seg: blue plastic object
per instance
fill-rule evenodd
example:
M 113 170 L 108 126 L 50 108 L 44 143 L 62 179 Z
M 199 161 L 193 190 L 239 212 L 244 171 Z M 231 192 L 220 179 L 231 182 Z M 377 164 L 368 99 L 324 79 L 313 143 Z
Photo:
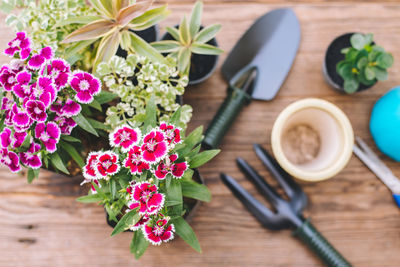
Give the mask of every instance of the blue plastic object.
M 375 104 L 372 111 L 370 121 L 370 131 L 376 144 L 381 151 L 388 156 L 396 161 L 400 161 L 400 86 L 392 89 L 379 99 Z
M 398 194 L 393 194 L 393 197 L 398 207 L 400 208 L 400 195 Z

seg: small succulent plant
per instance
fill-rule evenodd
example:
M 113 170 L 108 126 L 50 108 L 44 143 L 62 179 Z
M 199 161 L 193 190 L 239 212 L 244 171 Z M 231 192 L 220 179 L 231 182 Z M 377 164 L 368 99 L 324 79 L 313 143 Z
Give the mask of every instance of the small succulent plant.
M 165 18 L 169 13 L 166 5 L 153 9 L 147 10 L 151 5 L 153 1 L 136 1 L 118 0 L 111 1 L 95 0 L 88 0 L 99 15 L 86 18 L 76 18 L 77 21 L 85 20 L 87 24 L 67 36 L 62 43 L 68 43 L 79 42 L 75 46 L 87 47 L 99 39 L 100 41 L 97 47 L 95 59 L 93 65 L 96 66 L 101 62 L 110 60 L 112 56 L 116 54 L 119 46 L 130 53 L 135 51 L 152 59 L 163 62 L 165 58 L 160 54 L 150 45 L 136 34 L 133 32 L 144 30 L 156 24 Z M 70 23 L 76 22 L 72 19 Z
M 201 1 L 197 1 L 188 20 L 184 17 L 181 22 L 178 29 L 173 27 L 167 27 L 166 30 L 175 40 L 165 40 L 152 43 L 152 46 L 162 53 L 170 53 L 173 57 L 177 58 L 179 72 L 187 76 L 189 73 L 192 53 L 204 55 L 217 55 L 222 54 L 223 50 L 207 43 L 216 36 L 221 27 L 218 23 L 201 29 L 201 20 L 203 5 Z
M 378 81 L 382 81 L 387 79 L 388 75 L 387 69 L 393 65 L 393 56 L 385 51 L 382 47 L 375 45 L 373 41 L 373 34 L 363 34 L 357 33 L 352 35 L 350 41 L 351 43 L 351 47 L 345 48 L 340 51 L 345 55 L 345 59 L 339 62 L 336 67 L 338 74 L 344 79 L 344 88 L 345 92 L 350 94 L 356 92 L 362 83 L 364 86 L 370 86 L 374 84 Z

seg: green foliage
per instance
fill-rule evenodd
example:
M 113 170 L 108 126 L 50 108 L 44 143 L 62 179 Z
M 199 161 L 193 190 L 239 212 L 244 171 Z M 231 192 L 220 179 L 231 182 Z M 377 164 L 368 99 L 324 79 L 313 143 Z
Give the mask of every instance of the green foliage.
M 189 19 L 184 16 L 180 24 L 178 29 L 167 27 L 167 32 L 176 40 L 165 40 L 152 43 L 152 46 L 162 53 L 171 53 L 171 55 L 177 59 L 179 72 L 185 75 L 189 75 L 192 54 L 211 55 L 217 55 L 222 54 L 223 50 L 207 43 L 216 36 L 221 27 L 219 24 L 212 25 L 201 29 L 201 20 L 203 7 L 203 3 L 201 1 L 197 1 L 193 8 L 192 12 Z
M 6 24 L 10 26 L 16 31 L 26 31 L 32 39 L 34 43 L 40 47 L 45 46 L 51 46 L 55 52 L 57 57 L 67 58 L 67 48 L 70 46 L 60 43 L 68 34 L 78 29 L 81 23 L 85 23 L 85 21 L 76 20 L 76 18 L 89 18 L 96 14 L 94 9 L 87 5 L 84 0 L 3 0 L 0 4 L 1 11 L 7 14 Z M 89 69 L 91 60 L 91 54 L 89 46 L 84 46 L 71 53 L 70 55 L 79 53 L 81 56 L 78 66 L 83 69 Z
M 140 218 L 140 216 L 137 210 L 131 210 L 122 217 L 117 224 L 114 229 L 111 235 L 112 236 L 113 236 L 124 231 L 130 227 L 130 226 L 135 225 Z
M 149 244 L 145 238 L 142 231 L 136 231 L 134 234 L 130 247 L 130 252 L 135 255 L 135 259 L 138 259 L 143 255 L 147 248 Z
M 387 69 L 393 65 L 393 58 L 392 54 L 388 53 L 381 47 L 373 44 L 373 34 L 367 34 L 365 35 L 358 33 L 352 35 L 350 41 L 352 46 L 341 50 L 341 52 L 345 55 L 345 59 L 339 62 L 336 67 L 337 73 L 344 79 L 344 91 L 350 94 L 356 92 L 361 84 L 368 86 L 374 85 L 377 81 L 382 81 L 387 79 L 388 75 Z
M 190 226 L 182 217 L 179 217 L 175 219 L 172 219 L 172 223 L 174 224 L 176 233 L 188 244 L 194 249 L 198 252 L 201 253 L 202 251 L 198 240 L 196 235 L 193 230 Z
M 183 94 L 188 81 L 186 76 L 179 76 L 177 72 L 175 59 L 167 58 L 169 64 L 155 63 L 146 57 L 140 56 L 136 54 L 129 54 L 126 59 L 114 55 L 109 62 L 103 62 L 98 65 L 97 72 L 103 82 L 109 89 L 113 95 L 117 95 L 121 101 L 107 110 L 106 124 L 110 125 L 113 128 L 125 124 L 129 124 L 135 127 L 141 125 L 144 121 L 146 106 L 149 102 L 150 98 L 154 97 L 155 104 L 158 108 L 154 110 L 159 121 L 168 121 L 174 112 L 180 108 L 180 120 L 175 124 L 183 129 L 191 117 L 192 108 L 187 105 L 181 107 L 176 101 L 176 97 Z

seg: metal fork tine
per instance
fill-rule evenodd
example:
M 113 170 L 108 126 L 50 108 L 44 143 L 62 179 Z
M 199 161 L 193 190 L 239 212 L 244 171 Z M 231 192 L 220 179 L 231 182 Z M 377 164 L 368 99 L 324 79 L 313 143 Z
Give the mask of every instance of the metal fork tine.
M 356 141 L 362 153 L 364 153 L 370 160 L 374 162 L 375 165 L 381 169 L 381 171 L 383 171 L 389 174 L 393 173 L 392 172 L 378 157 L 372 150 L 360 137 L 356 136 Z
M 265 197 L 275 206 L 281 199 L 276 191 L 248 164 L 245 160 L 241 158 L 237 158 L 236 161 L 238 165 L 241 170 L 246 176 L 256 187 L 259 192 Z
M 262 204 L 257 200 L 241 186 L 230 176 L 223 173 L 221 173 L 221 179 L 232 192 L 263 226 L 268 228 L 272 230 L 277 230 L 282 229 L 286 227 L 286 225 L 277 221 L 276 215 L 269 209 Z

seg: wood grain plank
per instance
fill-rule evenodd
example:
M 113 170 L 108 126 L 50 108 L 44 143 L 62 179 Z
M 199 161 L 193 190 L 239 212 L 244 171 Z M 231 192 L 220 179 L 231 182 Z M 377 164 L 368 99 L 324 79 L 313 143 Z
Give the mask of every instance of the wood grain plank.
M 298 241 L 291 236 L 290 231 L 273 232 L 263 229 L 247 212 L 219 180 L 219 172 L 223 171 L 233 176 L 247 189 L 261 199 L 254 188 L 246 181 L 235 165 L 234 160 L 240 156 L 250 161 L 269 181 L 273 182 L 251 149 L 253 143 L 261 143 L 270 150 L 270 132 L 275 119 L 283 108 L 295 100 L 307 97 L 319 97 L 335 103 L 349 116 L 356 134 L 373 144 L 368 128 L 369 114 L 374 102 L 390 88 L 400 84 L 399 61 L 390 69 L 389 80 L 378 84 L 372 89 L 353 96 L 342 95 L 330 89 L 323 79 L 321 69 L 324 52 L 330 41 L 337 35 L 349 31 L 374 32 L 376 37 L 376 42 L 392 52 L 396 60 L 400 57 L 400 3 L 395 1 L 358 4 L 317 0 L 307 1 L 295 1 L 262 0 L 249 2 L 223 1 L 208 1 L 205 7 L 204 24 L 221 23 L 223 27 L 217 41 L 225 51 L 229 51 L 240 36 L 255 18 L 272 9 L 282 6 L 292 6 L 300 19 L 302 31 L 302 40 L 299 52 L 291 72 L 276 99 L 270 102 L 255 101 L 243 110 L 222 144 L 223 152 L 212 162 L 200 169 L 213 195 L 213 202 L 202 205 L 192 224 L 199 238 L 204 252 L 200 255 L 190 249 L 182 240 L 178 239 L 161 247 L 151 247 L 140 262 L 135 262 L 129 252 L 130 234 L 123 234 L 110 238 L 111 229 L 106 224 L 102 207 L 77 203 L 74 198 L 84 194 L 84 189 L 79 186 L 80 178 L 72 179 L 46 172 L 32 185 L 27 185 L 23 177 L 12 175 L 5 169 L 0 170 L 0 266 L 70 266 L 110 266 L 115 265 L 160 266 L 320 266 L 320 262 Z M 398 266 L 400 262 L 400 214 L 393 202 L 388 189 L 354 156 L 347 167 L 333 179 L 318 183 L 300 183 L 309 197 L 310 203 L 305 213 L 325 236 L 356 266 Z M 190 125 L 191 130 L 201 124 L 207 125 L 225 96 L 226 84 L 218 70 L 206 83 L 186 89 L 185 101 L 194 107 L 194 117 Z M 169 1 L 173 14 L 161 26 L 177 24 L 183 13 L 189 12 L 192 1 Z M 11 38 L 12 34 L 1 22 L 0 27 L 0 49 L 4 49 L 6 41 Z M 394 173 L 400 176 L 400 165 L 383 157 Z M 6 62 L 6 57 L 0 55 L 0 62 Z M 223 54 L 219 63 L 220 66 L 227 54 Z

